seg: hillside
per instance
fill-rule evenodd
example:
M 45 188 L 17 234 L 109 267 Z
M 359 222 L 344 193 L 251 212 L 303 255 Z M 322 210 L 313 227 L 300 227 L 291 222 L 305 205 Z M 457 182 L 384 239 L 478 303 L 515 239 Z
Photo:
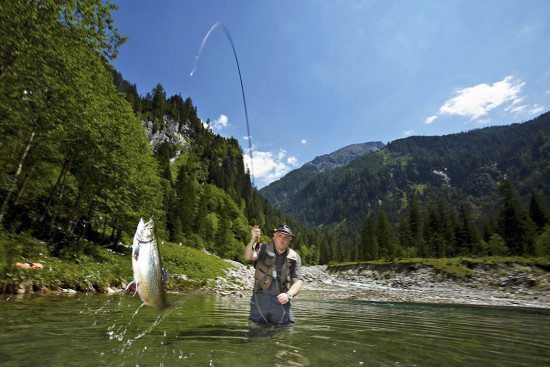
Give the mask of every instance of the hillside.
M 498 180 L 505 175 L 518 185 L 520 193 L 527 196 L 534 187 L 546 197 L 550 196 L 550 113 L 528 122 L 506 126 L 490 127 L 463 133 L 437 137 L 411 137 L 390 142 L 385 149 L 363 156 L 340 168 L 326 172 L 319 172 L 314 180 L 309 180 L 293 193 L 288 190 L 276 190 L 296 178 L 305 176 L 302 169 L 293 171 L 279 181 L 260 191 L 267 199 L 287 212 L 312 225 L 327 225 L 364 216 L 380 199 L 388 209 L 396 209 L 402 197 L 411 191 L 426 197 L 432 197 L 444 192 L 450 199 L 465 197 L 476 205 L 490 205 L 485 201 L 498 192 Z M 277 202 L 272 198 L 284 195 L 285 201 Z M 307 163 L 303 168 L 310 167 Z
M 285 208 L 291 206 L 291 198 L 302 189 L 310 182 L 316 179 L 319 174 L 329 172 L 339 167 L 344 166 L 354 160 L 369 153 L 384 148 L 383 142 L 366 142 L 368 143 L 355 144 L 347 146 L 331 153 L 319 156 L 278 180 L 260 190 L 261 195 L 274 205 L 281 208 Z
M 515 208 L 514 215 L 524 218 L 531 199 L 541 203 L 544 218 L 537 227 L 540 234 L 548 218 L 546 207 L 550 197 L 550 112 L 525 123 L 485 128 L 447 136 L 411 137 L 390 142 L 385 148 L 358 158 L 344 166 L 321 173 L 294 192 L 284 191 L 284 200 L 276 202 L 287 213 L 312 226 L 330 228 L 335 237 L 345 233 L 342 247 L 327 255 L 345 258 L 360 256 L 364 246 L 366 218 L 370 215 L 375 219 L 383 212 L 382 224 L 371 225 L 384 228 L 389 237 L 384 241 L 394 247 L 389 253 L 397 256 L 404 243 L 416 253 L 435 251 L 432 256 L 447 256 L 451 254 L 482 252 L 482 240 L 488 242 L 493 233 L 506 238 L 504 221 L 507 214 L 502 212 L 506 194 Z M 520 232 L 533 233 L 532 224 L 522 224 Z M 273 192 L 265 197 L 271 200 L 282 192 Z M 534 246 L 526 243 L 532 240 L 525 240 L 523 246 Z M 460 238 L 466 231 L 468 239 Z M 276 182 L 271 188 L 277 188 Z M 287 177 L 297 173 L 291 172 Z
M 282 222 L 289 222 L 298 230 L 300 225 L 287 215 L 273 208 L 252 186 L 249 173 L 245 170 L 242 151 L 236 139 L 221 137 L 204 125 L 191 99 L 176 95 L 168 96 L 160 83 L 143 96 L 138 94 L 136 85 L 126 80 L 110 64 L 125 39 L 114 28 L 110 4 L 72 8 L 63 2 L 44 6 L 17 2 L 4 6 L 2 29 L 6 46 L 0 49 L 4 62 L 0 69 L 0 233 L 26 233 L 50 245 L 51 256 L 66 260 L 73 260 L 88 256 L 97 246 L 117 250 L 132 237 L 140 217 L 153 218 L 159 239 L 210 251 L 226 258 L 237 259 L 241 256 L 243 243 L 248 241 L 252 224 L 259 224 L 266 234 Z M 314 247 L 321 237 L 305 229 L 301 233 L 308 233 L 308 247 Z M 74 19 L 68 22 L 61 16 L 66 6 L 75 12 Z M 0 273 L 12 266 L 0 258 Z M 8 247 L 15 257 L 21 249 L 10 243 Z

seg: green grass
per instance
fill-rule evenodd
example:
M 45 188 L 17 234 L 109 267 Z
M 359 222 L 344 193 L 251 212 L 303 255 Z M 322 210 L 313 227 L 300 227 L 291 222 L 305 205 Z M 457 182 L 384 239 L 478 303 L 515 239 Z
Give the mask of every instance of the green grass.
M 170 274 L 185 274 L 189 279 L 189 281 L 180 280 L 178 277 L 172 277 L 168 284 L 169 289 L 183 289 L 192 288 L 197 286 L 206 285 L 208 280 L 224 275 L 224 269 L 232 266 L 227 262 L 216 256 L 194 248 L 166 242 L 160 243 L 160 250 L 164 265 Z
M 550 272 L 550 258 L 546 257 L 490 257 L 470 258 L 466 257 L 450 258 L 415 258 L 392 260 L 382 260 L 359 262 L 331 263 L 328 267 L 335 268 L 345 266 L 365 264 L 380 265 L 422 265 L 430 267 L 448 276 L 461 278 L 464 277 L 472 277 L 474 274 L 471 268 L 480 265 L 507 265 L 516 264 L 534 266 Z
M 31 236 L 9 234 L 0 232 L 0 292 L 14 292 L 20 287 L 36 290 L 42 289 L 57 290 L 64 288 L 74 289 L 80 291 L 96 291 L 103 292 L 109 287 L 120 288 L 132 279 L 131 259 L 130 250 L 125 254 L 114 253 L 90 243 L 85 243 L 81 254 L 65 254 L 64 258 L 55 257 L 51 255 L 51 250 L 54 246 L 39 241 Z M 169 290 L 181 290 L 199 287 L 207 284 L 208 280 L 224 274 L 224 269 L 232 265 L 217 257 L 190 247 L 161 242 L 160 249 L 165 266 L 170 274 L 174 276 L 169 279 L 167 286 Z M 39 262 L 45 267 L 41 270 L 26 270 L 17 268 L 13 265 L 17 262 Z M 184 274 L 186 279 L 174 275 L 177 274 Z

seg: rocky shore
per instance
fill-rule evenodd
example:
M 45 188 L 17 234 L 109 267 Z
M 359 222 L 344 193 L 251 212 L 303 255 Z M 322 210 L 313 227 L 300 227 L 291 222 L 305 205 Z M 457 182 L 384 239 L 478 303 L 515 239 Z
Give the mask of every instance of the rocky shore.
M 344 300 L 360 300 L 378 302 L 392 302 L 502 306 L 545 308 L 550 309 L 550 272 L 536 267 L 516 264 L 502 265 L 481 265 L 473 268 L 473 277 L 451 277 L 428 266 L 418 265 L 393 265 L 354 265 L 331 268 L 324 266 L 308 266 L 303 268 L 305 282 L 303 290 L 299 297 L 303 299 Z M 223 296 L 231 296 L 248 297 L 252 288 L 254 269 L 249 265 L 244 265 L 237 262 L 231 262 L 235 267 L 226 271 L 226 276 L 217 278 L 214 288 L 215 292 Z

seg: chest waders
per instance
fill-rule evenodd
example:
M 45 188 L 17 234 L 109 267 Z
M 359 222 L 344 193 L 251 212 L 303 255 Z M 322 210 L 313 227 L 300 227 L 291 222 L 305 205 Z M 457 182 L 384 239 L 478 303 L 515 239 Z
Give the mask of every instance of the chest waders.
M 257 309 L 260 314 L 266 323 L 268 324 L 269 322 L 262 311 L 256 295 L 259 291 L 270 292 L 272 288 L 273 282 L 276 282 L 278 294 L 288 292 L 291 285 L 291 262 L 296 262 L 297 254 L 293 249 L 289 249 L 280 270 L 280 275 L 281 283 L 279 283 L 277 279 L 276 256 L 274 245 L 271 243 L 265 243 L 265 251 L 262 257 L 258 259 L 255 265 L 254 297 Z M 282 304 L 279 304 L 282 311 L 282 317 L 278 324 L 281 324 L 286 314 L 286 312 Z

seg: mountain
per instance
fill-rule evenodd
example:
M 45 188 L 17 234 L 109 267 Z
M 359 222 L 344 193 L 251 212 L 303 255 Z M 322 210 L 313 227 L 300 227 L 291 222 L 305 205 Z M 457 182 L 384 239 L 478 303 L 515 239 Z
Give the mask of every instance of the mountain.
M 334 261 L 392 259 L 398 257 L 441 257 L 497 255 L 550 255 L 550 215 L 547 209 L 550 196 L 550 113 L 546 113 L 526 123 L 490 127 L 444 136 L 418 136 L 401 139 L 388 143 L 386 147 L 359 157 L 344 165 L 320 172 L 315 164 L 306 164 L 260 193 L 288 214 L 312 227 L 322 228 L 327 239 L 320 247 L 320 263 Z
M 357 158 L 365 155 L 373 151 L 381 149 L 385 146 L 383 143 L 378 141 L 379 142 L 370 142 L 350 145 L 331 153 L 316 157 L 314 160 L 305 164 L 304 166 L 312 166 L 319 172 L 329 171 L 335 168 L 346 165 Z
M 299 249 L 305 263 L 318 261 L 321 236 L 272 206 L 252 187 L 249 174 L 245 171 L 241 148 L 236 139 L 222 137 L 203 124 L 191 99 L 178 95 L 168 96 L 160 83 L 144 96 L 139 96 L 135 85 L 125 80 L 114 68 L 112 72 L 114 84 L 133 108 L 141 123 L 158 164 L 162 183 L 163 212 L 158 223 L 165 228 L 164 237 L 176 243 L 182 243 L 207 250 L 227 258 L 239 259 L 242 253 L 242 244 L 249 240 L 251 226 L 257 224 L 268 237 L 271 230 L 282 223 L 287 223 L 301 236 L 294 241 L 294 248 Z
M 395 225 L 404 199 L 410 192 L 419 195 L 420 199 L 426 201 L 442 195 L 450 202 L 458 205 L 465 203 L 471 206 L 479 216 L 488 211 L 494 211 L 499 180 L 506 177 L 515 183 L 521 196 L 527 201 L 529 194 L 534 191 L 540 192 L 547 201 L 550 195 L 550 113 L 546 113 L 531 121 L 514 125 L 490 127 L 446 136 L 414 136 L 390 142 L 386 147 L 362 156 L 345 165 L 321 172 L 318 168 L 329 159 L 316 159 L 317 164 L 309 163 L 260 191 L 267 200 L 302 221 L 316 226 L 333 224 L 349 221 L 356 223 L 378 207 L 383 207 Z
M 344 166 L 354 160 L 371 152 L 384 148 L 384 143 L 379 142 L 370 142 L 350 145 L 328 154 L 318 156 L 298 169 L 292 171 L 283 177 L 260 190 L 261 195 L 274 205 L 283 208 L 291 203 L 287 201 L 320 174 L 331 171 L 339 167 Z

